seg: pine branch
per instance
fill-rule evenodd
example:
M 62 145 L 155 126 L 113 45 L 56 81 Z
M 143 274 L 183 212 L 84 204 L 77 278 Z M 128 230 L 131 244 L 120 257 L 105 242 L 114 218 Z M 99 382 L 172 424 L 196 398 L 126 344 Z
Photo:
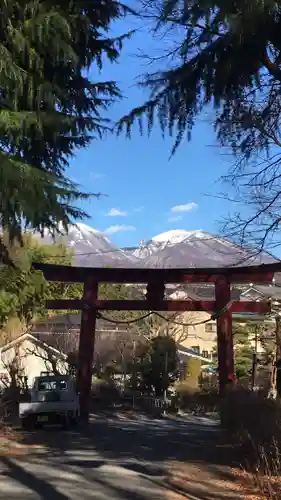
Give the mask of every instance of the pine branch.
M 0 29 L 0 56 L 1 60 L 0 83 L 1 88 L 0 107 L 0 222 L 9 232 L 11 238 L 19 237 L 23 227 L 32 226 L 42 232 L 45 228 L 55 231 L 61 222 L 65 228 L 74 219 L 87 217 L 86 213 L 75 205 L 90 197 L 91 193 L 84 193 L 68 180 L 65 171 L 77 148 L 85 148 L 93 138 L 101 138 L 112 129 L 111 123 L 103 114 L 121 94 L 115 82 L 92 82 L 86 71 L 90 66 L 96 65 L 101 69 L 105 57 L 114 62 L 118 58 L 124 41 L 130 37 L 131 33 L 115 38 L 109 36 L 111 23 L 132 11 L 128 7 L 111 0 L 104 0 L 68 2 L 58 2 L 54 5 L 44 1 L 32 0 L 27 3 L 6 1 L 1 6 Z
M 268 58 L 269 49 L 280 56 L 281 44 L 280 34 L 281 20 L 281 8 L 278 2 L 246 2 L 235 4 L 228 2 L 223 4 L 202 0 L 196 2 L 179 0 L 159 0 L 156 4 L 148 1 L 144 10 L 155 20 L 155 33 L 163 34 L 169 27 L 184 26 L 184 30 L 179 32 L 182 37 L 176 45 L 178 49 L 176 62 L 171 70 L 166 68 L 155 74 L 145 75 L 140 84 L 149 90 L 150 98 L 143 104 L 134 108 L 118 122 L 116 129 L 118 134 L 124 130 L 129 138 L 134 123 L 138 123 L 142 133 L 143 129 L 143 116 L 147 121 L 147 129 L 150 134 L 157 118 L 163 133 L 167 133 L 175 138 L 172 155 L 185 136 L 189 141 L 195 122 L 203 108 L 210 105 L 214 107 L 219 119 L 215 124 L 221 139 L 221 127 L 225 125 L 224 115 L 227 109 L 234 113 L 238 102 L 243 102 L 246 94 L 252 93 L 251 99 L 259 99 L 259 86 L 264 79 L 268 80 L 268 72 L 265 76 L 265 67 L 278 82 L 280 66 Z M 235 140 L 243 130 L 244 122 L 240 121 L 233 130 Z
M 11 239 L 20 236 L 23 227 L 32 227 L 42 233 L 45 227 L 56 232 L 62 225 L 65 230 L 72 219 L 83 218 L 87 216 L 83 210 L 75 207 L 72 203 L 82 199 L 88 199 L 93 194 L 87 193 L 81 193 L 73 183 L 66 179 L 25 164 L 18 159 L 0 152 L 0 183 L 1 187 L 0 200 L 0 225 L 7 230 Z

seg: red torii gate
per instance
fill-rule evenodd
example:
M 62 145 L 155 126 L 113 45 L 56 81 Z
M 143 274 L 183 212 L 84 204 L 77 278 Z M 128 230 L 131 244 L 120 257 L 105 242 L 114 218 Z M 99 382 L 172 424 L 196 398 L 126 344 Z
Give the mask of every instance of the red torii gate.
M 42 271 L 45 277 L 49 281 L 69 283 L 84 283 L 84 289 L 83 298 L 75 300 L 49 300 L 46 305 L 48 309 L 82 310 L 81 321 L 78 362 L 77 384 L 80 393 L 81 415 L 87 420 L 89 413 L 89 397 L 91 386 L 92 369 L 94 353 L 95 331 L 98 310 L 180 311 L 207 311 L 216 315 L 217 323 L 218 361 L 220 395 L 224 394 L 226 386 L 235 380 L 232 328 L 232 312 L 249 312 L 263 314 L 270 312 L 270 306 L 268 302 L 239 301 L 235 302 L 231 301 L 231 284 L 256 283 L 271 283 L 275 272 L 281 271 L 281 263 L 276 263 L 256 266 L 229 268 L 147 269 L 132 268 L 128 269 L 120 268 L 90 268 L 76 267 L 48 264 L 33 264 L 34 268 Z M 215 301 L 175 300 L 164 300 L 165 284 L 171 283 L 176 284 L 199 283 L 211 283 L 215 284 Z M 147 284 L 146 300 L 100 300 L 98 296 L 98 287 L 100 283 L 114 283 Z

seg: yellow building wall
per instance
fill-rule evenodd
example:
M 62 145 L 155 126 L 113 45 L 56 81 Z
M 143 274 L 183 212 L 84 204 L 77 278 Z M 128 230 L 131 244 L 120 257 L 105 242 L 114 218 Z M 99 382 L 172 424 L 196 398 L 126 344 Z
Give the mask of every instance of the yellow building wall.
M 197 323 L 210 319 L 210 314 L 206 312 L 184 312 L 178 321 L 189 324 L 188 328 L 186 327 L 179 327 L 176 340 L 180 344 L 184 347 L 189 348 L 199 347 L 201 356 L 205 350 L 210 356 L 217 348 L 217 334 L 216 321 L 212 321 L 198 325 Z M 254 333 L 251 333 L 249 339 L 253 349 L 255 346 Z M 257 352 L 262 352 L 265 350 L 259 340 L 257 346 Z M 239 325 L 247 327 L 247 323 L 239 321 Z M 213 331 L 208 331 L 211 327 Z
M 216 322 L 214 321 L 208 323 L 196 324 L 210 319 L 210 314 L 206 312 L 184 312 L 178 321 L 185 323 L 191 326 L 185 327 L 180 327 L 178 331 L 176 340 L 184 347 L 189 348 L 199 347 L 201 356 L 203 351 L 207 351 L 209 356 L 211 356 L 213 352 L 217 347 Z M 213 331 L 205 331 L 210 329 L 211 327 Z

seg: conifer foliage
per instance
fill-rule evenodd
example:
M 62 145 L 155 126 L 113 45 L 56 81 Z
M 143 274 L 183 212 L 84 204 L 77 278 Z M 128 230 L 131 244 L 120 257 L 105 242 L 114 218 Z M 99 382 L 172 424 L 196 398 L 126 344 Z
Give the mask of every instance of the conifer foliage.
M 147 116 L 149 131 L 153 126 L 156 115 L 163 130 L 176 137 L 174 152 L 185 135 L 189 137 L 196 119 L 205 106 L 211 105 L 215 107 L 217 114 L 215 125 L 221 142 L 231 146 L 235 152 L 242 152 L 246 159 L 255 153 L 268 149 L 271 144 L 281 145 L 280 128 L 281 105 L 280 101 L 281 79 L 281 2 L 273 0 L 240 0 L 234 1 L 208 0 L 150 0 L 145 2 L 145 17 L 155 20 L 154 33 L 165 30 L 168 36 L 170 61 L 163 42 L 163 70 L 146 76 L 142 84 L 151 91 L 150 99 L 141 106 L 134 109 L 119 122 L 119 131 L 125 128 L 129 135 L 134 120 L 139 121 L 142 129 L 141 118 Z M 158 68 L 161 60 L 158 54 L 157 61 Z M 174 43 L 171 47 L 174 34 Z
M 8 230 L 11 236 L 19 235 L 23 225 L 29 225 L 42 232 L 45 227 L 55 231 L 61 221 L 66 228 L 68 221 L 86 216 L 83 211 L 75 206 L 77 201 L 91 195 L 80 191 L 78 186 L 69 180 L 66 171 L 70 157 L 74 154 L 75 149 L 87 146 L 91 138 L 101 137 L 110 125 L 102 116 L 114 99 L 119 97 L 119 90 L 114 82 L 92 82 L 88 72 L 90 65 L 98 76 L 105 58 L 115 61 L 119 54 L 124 36 L 114 40 L 109 37 L 110 23 L 126 14 L 126 8 L 115 0 L 60 0 L 53 2 L 46 0 L 6 0 L 0 4 L 0 89 L 0 225 Z

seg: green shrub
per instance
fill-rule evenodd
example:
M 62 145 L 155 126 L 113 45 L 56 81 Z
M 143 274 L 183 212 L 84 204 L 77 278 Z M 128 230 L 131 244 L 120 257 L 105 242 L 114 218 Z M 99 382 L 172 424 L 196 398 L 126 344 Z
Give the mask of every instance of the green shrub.
M 185 410 L 196 411 L 201 413 L 205 413 L 212 412 L 216 411 L 218 407 L 218 392 L 215 390 L 200 390 L 193 387 L 189 385 L 188 381 L 178 383 L 176 387 L 176 392 L 178 404 L 179 408 Z
M 112 380 L 98 379 L 96 378 L 93 383 L 92 386 L 92 396 L 104 402 L 109 403 L 113 403 L 120 399 L 120 392 Z

